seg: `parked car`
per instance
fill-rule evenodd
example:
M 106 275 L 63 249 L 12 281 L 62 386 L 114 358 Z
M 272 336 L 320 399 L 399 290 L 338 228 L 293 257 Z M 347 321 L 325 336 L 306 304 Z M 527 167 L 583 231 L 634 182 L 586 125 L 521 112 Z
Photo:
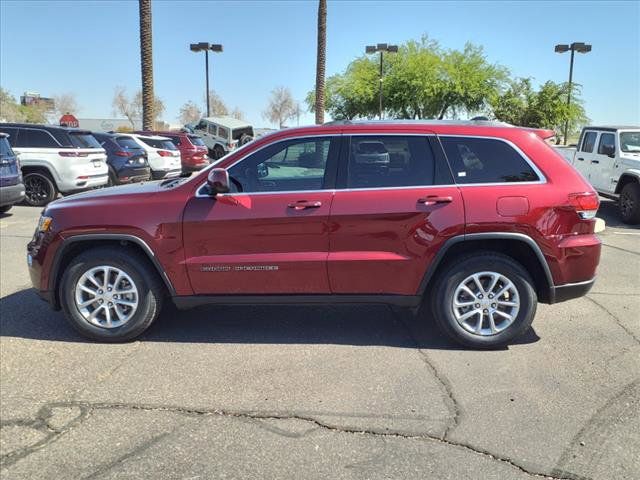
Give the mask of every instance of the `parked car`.
M 130 137 L 114 133 L 93 133 L 94 136 L 105 150 L 107 154 L 107 162 L 109 169 L 109 180 L 108 185 L 110 186 L 149 180 L 151 176 L 151 172 L 147 156 L 146 150 Z
M 189 173 L 200 170 L 210 164 L 210 162 L 207 156 L 208 150 L 202 139 L 196 135 L 188 132 L 162 131 L 139 131 L 138 133 L 144 135 L 156 135 L 168 138 L 174 143 L 180 152 L 181 156 L 182 170 L 183 173 Z
M 209 156 L 216 160 L 230 152 L 254 139 L 254 131 L 251 125 L 243 121 L 227 116 L 222 116 L 218 117 L 208 117 L 202 118 L 198 124 L 194 127 L 194 132 L 202 138 L 209 151 Z
M 0 133 L 0 214 L 4 214 L 8 212 L 14 204 L 21 202 L 24 198 L 25 192 L 20 165 L 18 157 L 12 149 L 8 140 L 8 135 L 4 133 Z
M 619 211 L 622 221 L 628 224 L 640 224 L 640 127 L 609 126 L 605 127 L 590 126 L 582 129 L 577 149 L 573 158 L 573 165 L 587 179 L 600 195 L 618 201 Z
M 62 308 L 71 324 L 86 337 L 106 341 L 124 341 L 137 337 L 152 324 L 167 297 L 182 309 L 203 304 L 272 303 L 386 303 L 431 313 L 441 329 L 458 342 L 473 347 L 488 348 L 507 344 L 529 329 L 539 302 L 552 304 L 587 294 L 594 282 L 602 244 L 593 231 L 599 202 L 597 194 L 572 165 L 559 161 L 556 153 L 541 138 L 519 128 L 463 123 L 355 122 L 283 130 L 245 145 L 209 168 L 193 176 L 103 190 L 59 200 L 46 208 L 27 253 L 33 287 L 56 308 Z M 358 162 L 351 144 L 381 142 L 393 160 L 394 168 L 352 169 Z
M 182 171 L 180 151 L 169 138 L 161 136 L 149 136 L 134 134 L 121 134 L 132 139 L 141 147 L 146 151 L 151 171 L 151 178 L 155 180 L 175 177 L 180 175 Z
M 58 193 L 68 194 L 106 185 L 108 181 L 108 170 L 105 151 L 89 131 L 48 125 L 9 123 L 0 123 L 0 132 L 8 134 L 10 143 L 14 151 L 20 154 L 20 161 L 24 178 L 26 204 L 34 206 L 43 206 L 55 199 Z

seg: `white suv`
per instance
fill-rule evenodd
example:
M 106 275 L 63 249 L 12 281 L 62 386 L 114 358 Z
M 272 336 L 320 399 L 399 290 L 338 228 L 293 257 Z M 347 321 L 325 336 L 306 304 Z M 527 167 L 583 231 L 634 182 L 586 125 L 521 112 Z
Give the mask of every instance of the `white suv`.
M 170 138 L 159 136 L 150 136 L 135 134 L 122 134 L 122 136 L 128 136 L 134 139 L 147 153 L 149 165 L 151 169 L 152 177 L 155 180 L 176 177 L 180 175 L 182 171 L 181 156 L 180 152 Z
M 254 131 L 251 125 L 243 121 L 227 116 L 222 116 L 218 117 L 208 117 L 202 118 L 198 124 L 194 127 L 194 133 L 201 137 L 208 149 L 210 157 L 216 160 L 230 152 L 254 139 Z
M 640 127 L 620 127 L 585 127 L 581 134 L 577 149 L 572 162 L 574 166 L 592 185 L 597 192 L 602 196 L 618 200 L 620 215 L 624 223 L 635 224 L 640 223 Z
M 21 124 L 15 123 L 0 123 L 0 132 L 8 134 L 12 149 L 19 154 L 24 178 L 26 203 L 35 206 L 43 206 L 55 199 L 59 192 L 65 194 L 76 192 L 106 185 L 108 181 L 108 169 L 106 152 L 89 131 L 65 128 L 51 125 Z

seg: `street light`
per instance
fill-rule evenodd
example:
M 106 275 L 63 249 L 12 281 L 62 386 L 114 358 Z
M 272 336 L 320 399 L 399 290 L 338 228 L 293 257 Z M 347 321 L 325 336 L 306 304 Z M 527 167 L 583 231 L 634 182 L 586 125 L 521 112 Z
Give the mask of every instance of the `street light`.
M 209 67 L 208 52 L 211 51 L 218 53 L 223 51 L 223 46 L 220 44 L 212 44 L 205 42 L 200 42 L 198 43 L 190 44 L 190 50 L 194 52 L 205 51 L 205 62 L 206 84 L 206 94 L 205 94 L 207 113 L 207 117 L 211 116 L 210 115 L 209 86 Z
M 366 54 L 373 54 L 379 51 L 380 55 L 380 67 L 379 80 L 380 84 L 379 89 L 379 118 L 382 119 L 383 109 L 383 54 L 385 51 L 390 53 L 394 53 L 398 51 L 398 45 L 389 45 L 385 43 L 380 43 L 376 45 L 370 45 L 366 46 L 365 51 Z
M 559 44 L 555 45 L 554 51 L 561 54 L 571 50 L 568 93 L 567 102 L 567 107 L 569 107 L 571 102 L 572 82 L 574 55 L 576 51 L 585 54 L 591 51 L 592 45 L 581 42 L 575 42 L 569 45 L 565 44 Z M 568 144 L 567 143 L 568 130 L 569 122 L 567 117 L 564 130 L 564 145 Z

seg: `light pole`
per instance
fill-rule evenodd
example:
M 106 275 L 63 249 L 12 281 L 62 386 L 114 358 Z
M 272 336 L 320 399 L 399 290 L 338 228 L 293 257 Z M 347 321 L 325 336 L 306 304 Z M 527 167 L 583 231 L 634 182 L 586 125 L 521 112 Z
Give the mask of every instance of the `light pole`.
M 556 44 L 554 51 L 557 53 L 564 53 L 571 50 L 570 62 L 569 81 L 568 87 L 567 106 L 568 108 L 570 106 L 572 89 L 572 82 L 574 58 L 575 51 L 585 54 L 591 51 L 592 45 L 581 42 L 575 42 L 569 45 L 565 44 Z M 569 121 L 567 117 L 564 130 L 564 145 L 567 145 Z
M 207 117 L 211 116 L 210 115 L 209 80 L 209 66 L 208 53 L 210 50 L 218 53 L 223 51 L 223 46 L 220 44 L 212 44 L 205 42 L 200 42 L 198 43 L 190 44 L 190 50 L 194 52 L 205 51 L 205 63 L 206 85 L 206 92 L 205 97 L 206 103 Z
M 389 45 L 385 43 L 380 43 L 376 45 L 368 45 L 365 49 L 365 53 L 372 54 L 378 52 L 380 53 L 379 77 L 379 118 L 382 119 L 383 111 L 383 52 L 398 52 L 398 45 Z

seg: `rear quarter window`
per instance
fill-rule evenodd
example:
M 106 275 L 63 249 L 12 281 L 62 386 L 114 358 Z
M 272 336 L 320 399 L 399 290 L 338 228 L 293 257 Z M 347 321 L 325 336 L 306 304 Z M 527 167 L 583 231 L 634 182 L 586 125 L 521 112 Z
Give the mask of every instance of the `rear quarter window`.
M 73 146 L 79 148 L 102 148 L 100 144 L 92 134 L 84 132 L 83 133 L 75 132 L 69 132 L 69 137 Z
M 498 139 L 461 137 L 439 137 L 453 172 L 455 182 L 459 184 L 498 183 L 525 182 L 541 180 L 538 175 L 520 153 L 509 144 Z

